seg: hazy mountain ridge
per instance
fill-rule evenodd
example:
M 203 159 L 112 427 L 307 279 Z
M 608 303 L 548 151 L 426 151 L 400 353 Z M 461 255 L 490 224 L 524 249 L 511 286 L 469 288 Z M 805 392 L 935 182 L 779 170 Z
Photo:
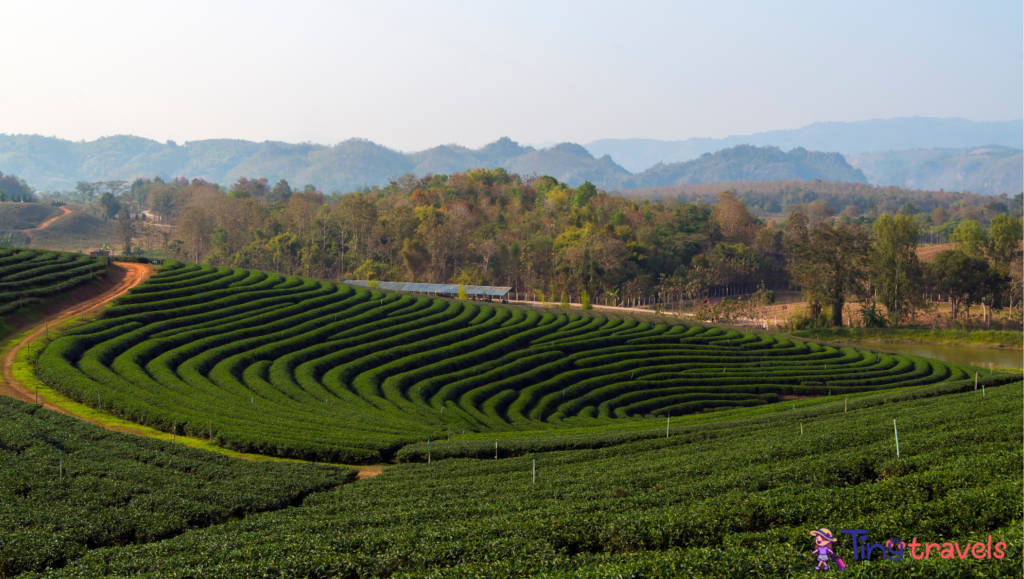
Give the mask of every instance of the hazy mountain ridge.
M 868 176 L 870 183 L 880 185 L 896 185 L 924 189 L 967 190 L 985 194 L 1012 193 L 1024 190 L 1024 151 L 999 145 L 989 145 L 981 147 L 921 149 L 902 151 L 883 151 L 847 158 L 851 165 L 860 169 Z
M 1019 121 L 975 123 L 961 119 L 908 119 L 854 123 L 820 123 L 792 131 L 776 131 L 750 136 L 668 142 L 639 139 L 594 141 L 629 146 L 622 150 L 627 159 L 638 151 L 650 158 L 673 147 L 675 152 L 717 147 L 681 162 L 653 162 L 634 175 L 616 153 L 595 153 L 594 142 L 585 146 L 566 142 L 546 148 L 525 147 L 506 137 L 474 150 L 454 143 L 407 154 L 363 139 L 350 139 L 332 146 L 307 143 L 256 142 L 233 139 L 215 139 L 187 142 L 183 146 L 124 134 L 89 142 L 76 142 L 35 135 L 0 135 L 0 170 L 21 177 L 40 190 L 71 189 L 78 180 L 94 181 L 154 176 L 199 178 L 227 185 L 242 177 L 265 177 L 272 182 L 285 178 L 296 188 L 312 183 L 326 191 L 348 191 L 364 186 L 383 185 L 401 174 L 451 173 L 477 167 L 502 167 L 522 175 L 550 175 L 573 186 L 588 181 L 607 190 L 710 182 L 819 179 L 991 193 L 1021 191 L 1020 150 L 1005 147 L 994 140 L 973 142 L 995 142 L 994 151 L 970 155 L 979 147 L 911 150 L 868 149 L 882 151 L 843 159 L 843 150 L 871 142 L 908 143 L 959 138 L 969 134 L 996 134 L 1005 140 L 1020 140 L 1024 125 Z M 817 152 L 813 143 L 840 142 L 844 134 L 854 145 L 816 148 L 839 153 Z M 736 143 L 727 145 L 728 140 L 767 141 L 765 145 Z M 810 143 L 786 144 L 802 138 Z M 877 128 L 879 135 L 864 136 Z M 1006 130 L 1016 128 L 1013 139 Z
M 1024 120 L 984 122 L 955 118 L 902 117 L 853 122 L 821 122 L 790 130 L 777 130 L 745 135 L 736 135 L 723 138 L 694 138 L 676 141 L 666 141 L 651 139 L 600 139 L 583 145 L 595 156 L 608 154 L 628 170 L 635 172 L 644 170 L 660 162 L 667 164 L 692 160 L 703 154 L 742 144 L 761 146 L 775 146 L 785 150 L 801 147 L 811 150 L 838 152 L 848 157 L 874 151 L 938 148 L 960 148 L 976 146 L 982 143 L 992 143 L 1024 150 Z
M 548 174 L 574 186 L 588 179 L 599 186 L 613 188 L 632 175 L 606 156 L 596 159 L 583 147 L 568 142 L 543 150 L 520 146 L 506 136 L 477 150 L 455 145 L 444 145 L 418 152 L 405 154 L 363 139 L 351 139 L 333 146 L 217 139 L 190 142 L 180 145 L 121 135 L 90 142 L 75 142 L 35 135 L 0 135 L 0 168 L 24 178 L 39 189 L 71 189 L 78 180 L 130 179 L 159 175 L 164 178 L 184 176 L 225 184 L 236 181 L 240 177 L 267 177 L 272 183 L 284 178 L 297 187 L 312 183 L 327 191 L 336 190 L 346 191 L 365 186 L 382 185 L 401 174 L 452 173 L 476 167 L 504 167 L 510 171 L 526 175 Z
M 658 164 L 624 182 L 622 188 L 629 189 L 686 184 L 737 181 L 823 180 L 862 183 L 869 182 L 863 172 L 850 166 L 842 155 L 835 153 L 824 153 L 795 148 L 787 153 L 776 147 L 756 147 L 748 145 L 740 145 L 712 153 L 707 153 L 696 159 L 682 163 Z

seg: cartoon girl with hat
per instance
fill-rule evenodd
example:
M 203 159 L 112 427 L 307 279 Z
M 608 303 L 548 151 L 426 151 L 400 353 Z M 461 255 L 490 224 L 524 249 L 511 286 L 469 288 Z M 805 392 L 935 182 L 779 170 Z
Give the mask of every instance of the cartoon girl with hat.
M 835 560 L 839 570 L 843 570 L 845 566 L 840 558 L 836 557 L 832 547 L 836 541 L 835 540 L 830 530 L 824 528 L 820 528 L 809 533 L 815 539 L 815 553 L 818 564 L 815 570 L 829 570 L 828 562 L 830 557 Z

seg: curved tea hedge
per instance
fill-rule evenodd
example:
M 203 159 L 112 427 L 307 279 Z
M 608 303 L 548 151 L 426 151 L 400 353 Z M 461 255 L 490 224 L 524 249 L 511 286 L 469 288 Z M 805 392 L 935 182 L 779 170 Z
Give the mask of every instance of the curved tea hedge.
M 57 294 L 78 286 L 106 272 L 106 262 L 94 257 L 71 253 L 43 250 L 34 250 L 11 248 L 0 248 L 0 315 L 10 314 L 26 305 L 42 302 L 41 298 Z
M 416 297 L 257 271 L 169 263 L 146 283 L 113 303 L 103 320 L 66 332 L 43 352 L 38 365 L 41 379 L 73 398 L 162 430 L 212 438 L 217 444 L 241 451 L 325 461 L 360 463 L 389 458 L 405 445 L 456 432 L 530 431 L 632 423 L 646 418 L 767 404 L 788 396 L 804 397 L 941 384 L 973 384 L 973 369 L 936 360 L 840 348 L 760 333 L 507 309 L 482 303 Z M 994 385 L 1013 377 L 997 374 L 985 379 Z

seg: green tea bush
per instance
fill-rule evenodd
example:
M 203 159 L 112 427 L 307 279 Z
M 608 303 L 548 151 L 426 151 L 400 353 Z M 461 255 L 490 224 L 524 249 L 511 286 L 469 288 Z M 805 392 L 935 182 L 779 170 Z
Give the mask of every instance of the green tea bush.
M 858 394 L 876 390 L 890 395 L 960 384 L 974 373 L 969 367 L 911 356 L 872 353 L 754 332 L 638 320 L 622 321 L 563 313 L 511 310 L 482 302 L 419 297 L 251 270 L 190 265 L 169 260 L 145 283 L 107 309 L 104 318 L 63 333 L 41 354 L 38 369 L 41 380 L 79 401 L 154 428 L 206 438 L 229 449 L 311 460 L 358 463 L 392 459 L 403 447 L 454 433 L 522 432 L 535 434 L 567 429 L 633 429 L 662 417 L 753 412 L 756 407 L 774 408 L 791 397 L 816 397 Z M 0 255 L 0 267 L 35 272 L 62 257 L 52 252 Z M 994 373 L 987 378 L 993 386 L 1014 379 L 1013 375 Z

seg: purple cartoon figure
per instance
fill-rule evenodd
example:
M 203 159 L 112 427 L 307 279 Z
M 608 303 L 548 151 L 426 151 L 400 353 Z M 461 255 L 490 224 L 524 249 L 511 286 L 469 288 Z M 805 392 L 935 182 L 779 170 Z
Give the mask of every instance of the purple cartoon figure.
M 832 548 L 835 542 L 835 540 L 830 530 L 824 528 L 820 528 L 810 532 L 810 536 L 814 537 L 815 547 L 814 551 L 817 562 L 816 570 L 821 570 L 828 571 L 830 558 L 834 560 L 839 570 L 844 570 L 845 566 L 841 559 L 836 556 Z

